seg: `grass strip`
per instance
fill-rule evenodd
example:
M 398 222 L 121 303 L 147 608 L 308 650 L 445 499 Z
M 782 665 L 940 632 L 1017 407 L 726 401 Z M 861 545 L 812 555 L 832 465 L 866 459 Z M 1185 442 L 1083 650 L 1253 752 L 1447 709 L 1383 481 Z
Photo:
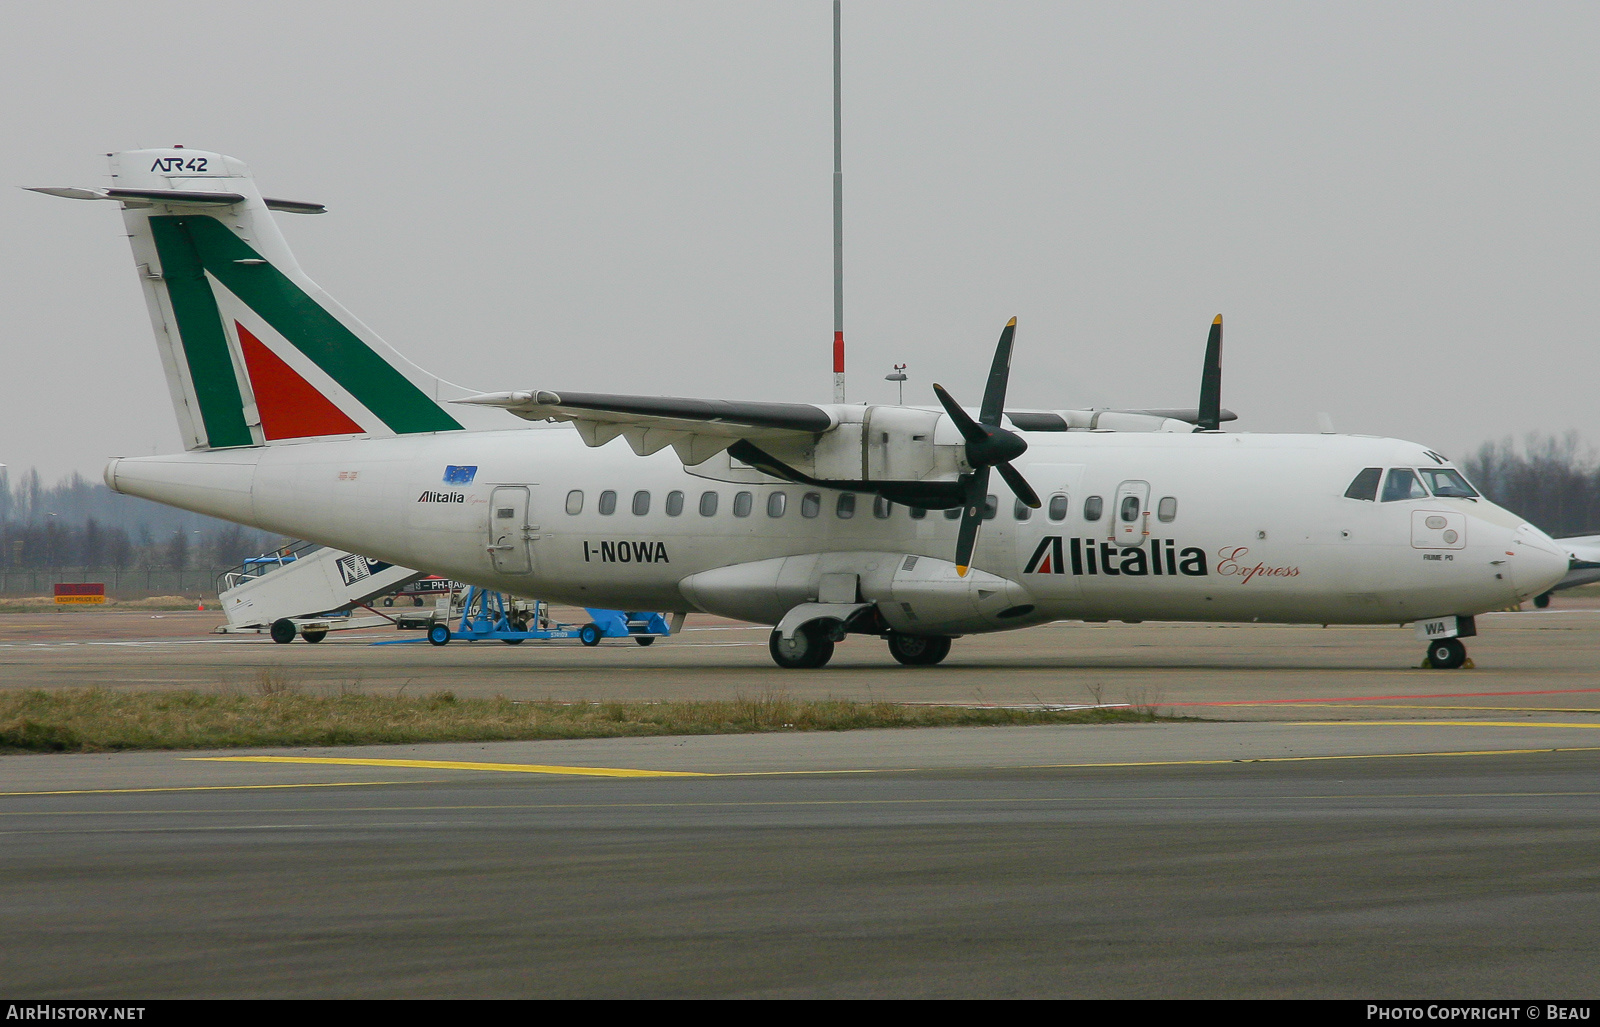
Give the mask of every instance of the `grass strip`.
M 838 699 L 800 700 L 777 694 L 717 701 L 605 702 L 515 701 L 503 698 L 460 699 L 448 691 L 413 697 L 357 693 L 314 695 L 269 683 L 255 693 L 182 691 L 26 690 L 0 692 L 0 752 L 79 752 L 329 746 L 466 741 L 565 739 L 935 727 L 1150 722 L 1161 718 L 1152 707 L 1063 710 L 932 707 Z

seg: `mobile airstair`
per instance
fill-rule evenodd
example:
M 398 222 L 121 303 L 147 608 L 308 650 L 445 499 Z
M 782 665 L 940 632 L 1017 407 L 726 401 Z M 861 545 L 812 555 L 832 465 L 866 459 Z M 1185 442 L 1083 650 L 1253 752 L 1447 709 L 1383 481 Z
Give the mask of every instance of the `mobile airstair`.
M 301 541 L 275 552 L 246 560 L 238 567 L 223 573 L 218 580 L 219 598 L 228 623 L 216 630 L 225 633 L 269 633 L 275 642 L 289 643 L 298 635 L 308 642 L 320 642 L 329 631 L 388 625 L 392 620 L 381 615 L 355 616 L 353 610 L 425 576 L 424 572 L 369 559 L 360 555 Z

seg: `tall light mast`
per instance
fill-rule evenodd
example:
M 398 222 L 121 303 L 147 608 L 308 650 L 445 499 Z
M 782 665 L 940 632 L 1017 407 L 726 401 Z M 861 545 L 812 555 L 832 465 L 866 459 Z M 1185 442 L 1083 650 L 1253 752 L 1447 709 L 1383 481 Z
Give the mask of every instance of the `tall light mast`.
M 841 21 L 840 0 L 834 0 L 833 10 L 834 40 L 833 58 L 834 120 L 834 285 L 835 325 L 833 355 L 833 401 L 842 405 L 846 401 L 845 380 L 845 356 L 843 322 L 843 240 L 842 217 L 843 207 L 841 105 Z

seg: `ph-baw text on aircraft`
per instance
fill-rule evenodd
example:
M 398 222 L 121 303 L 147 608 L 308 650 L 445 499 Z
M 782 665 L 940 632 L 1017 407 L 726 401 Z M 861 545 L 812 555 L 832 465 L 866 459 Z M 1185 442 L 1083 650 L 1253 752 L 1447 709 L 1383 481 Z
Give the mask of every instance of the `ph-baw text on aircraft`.
M 271 212 L 321 213 L 321 204 L 263 198 L 245 164 L 220 154 L 175 148 L 113 154 L 111 189 L 40 188 L 39 192 L 119 203 L 187 452 L 111 460 L 104 477 L 113 490 L 507 592 L 594 607 L 710 613 L 774 626 L 769 649 L 780 667 L 820 668 L 849 636 L 879 636 L 900 664 L 938 664 L 958 636 L 1071 620 L 1415 624 L 1434 668 L 1461 667 L 1476 615 L 1544 594 L 1567 575 L 1570 555 L 1535 527 L 1483 498 L 1443 456 L 1417 443 L 1357 435 L 1228 433 L 1219 400 L 1221 317 L 1212 326 L 1198 408 L 1187 410 L 1021 410 L 1005 406 L 1016 320 L 1003 327 L 986 384 L 939 388 L 928 406 L 815 404 L 577 393 L 523 380 L 481 393 L 444 382 L 401 356 L 309 279 L 292 257 Z

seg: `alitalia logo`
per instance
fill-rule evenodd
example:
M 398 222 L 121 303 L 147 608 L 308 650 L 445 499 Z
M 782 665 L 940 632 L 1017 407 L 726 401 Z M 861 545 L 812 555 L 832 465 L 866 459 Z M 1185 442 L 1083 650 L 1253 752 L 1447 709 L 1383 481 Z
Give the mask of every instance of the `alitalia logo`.
M 1122 547 L 1108 541 L 1090 538 L 1064 538 L 1060 536 L 1044 536 L 1025 566 L 1024 573 L 1125 576 L 1205 576 L 1209 573 L 1205 551 L 1197 547 L 1178 548 L 1174 539 L 1150 538 L 1147 547 Z
M 465 503 L 465 494 L 458 492 L 449 492 L 423 491 L 418 499 L 417 503 Z

